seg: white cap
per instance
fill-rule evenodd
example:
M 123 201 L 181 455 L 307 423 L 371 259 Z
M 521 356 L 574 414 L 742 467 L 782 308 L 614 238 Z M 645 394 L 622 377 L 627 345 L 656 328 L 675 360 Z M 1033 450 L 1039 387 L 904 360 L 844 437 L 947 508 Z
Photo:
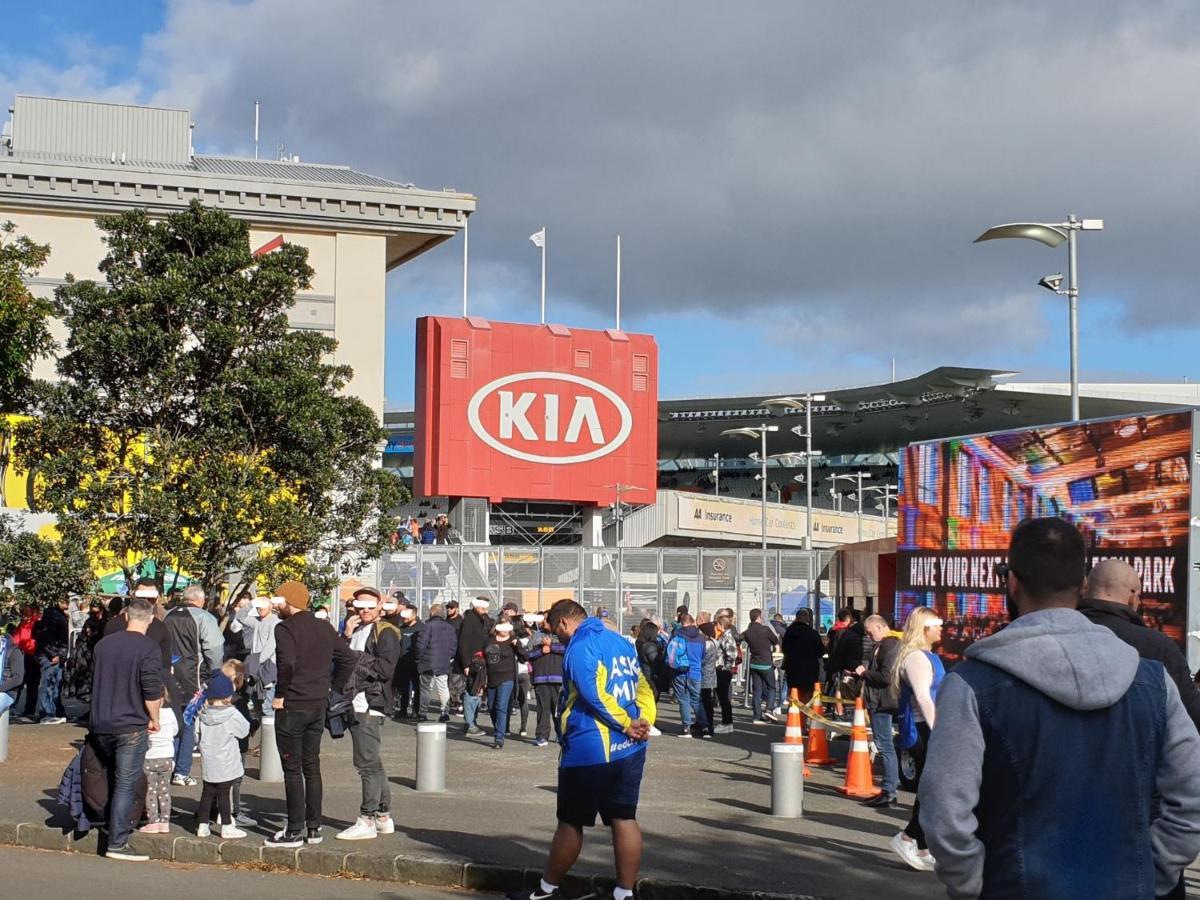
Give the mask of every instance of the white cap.
M 513 631 L 513 625 L 509 622 L 501 622 L 495 626 L 495 631 L 499 633 L 509 633 Z
M 139 598 L 155 600 L 160 597 L 158 590 L 154 586 L 144 585 L 136 588 L 133 596 Z
M 250 601 L 253 608 L 262 609 L 270 607 L 272 603 L 272 598 L 267 596 L 257 596 Z
M 487 609 L 491 606 L 488 600 L 481 598 L 474 598 L 471 602 L 475 608 L 483 609 Z

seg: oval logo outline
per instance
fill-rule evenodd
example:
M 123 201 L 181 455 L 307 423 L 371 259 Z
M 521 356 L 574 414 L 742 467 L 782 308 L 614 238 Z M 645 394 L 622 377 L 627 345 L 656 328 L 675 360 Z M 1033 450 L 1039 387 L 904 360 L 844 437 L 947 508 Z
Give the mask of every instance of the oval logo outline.
M 470 400 L 467 412 L 469 425 L 474 433 L 485 443 L 502 454 L 525 461 L 555 465 L 565 465 L 592 461 L 608 455 L 620 448 L 631 434 L 633 422 L 632 413 L 625 401 L 614 391 L 603 385 L 574 374 L 540 371 L 509 374 L 495 379 L 478 389 Z M 538 379 L 564 382 L 583 386 L 603 396 L 614 405 L 621 417 L 621 425 L 616 436 L 605 445 L 588 452 L 569 456 L 546 456 L 527 452 L 504 444 L 485 428 L 480 418 L 480 409 L 485 399 L 500 388 L 517 382 Z

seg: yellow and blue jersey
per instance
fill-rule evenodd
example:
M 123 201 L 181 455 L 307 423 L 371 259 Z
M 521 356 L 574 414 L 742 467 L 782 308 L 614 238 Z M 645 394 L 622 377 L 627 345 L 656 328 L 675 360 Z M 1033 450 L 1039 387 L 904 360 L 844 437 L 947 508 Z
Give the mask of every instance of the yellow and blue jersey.
M 642 672 L 634 646 L 621 635 L 605 627 L 600 619 L 592 617 L 582 623 L 568 643 L 563 661 L 563 694 L 560 708 L 561 744 L 562 751 L 560 766 L 567 767 L 598 765 L 643 752 L 646 746 L 646 741 L 633 741 L 624 734 L 625 728 L 638 719 L 645 719 L 653 724 L 657 715 L 652 687 Z

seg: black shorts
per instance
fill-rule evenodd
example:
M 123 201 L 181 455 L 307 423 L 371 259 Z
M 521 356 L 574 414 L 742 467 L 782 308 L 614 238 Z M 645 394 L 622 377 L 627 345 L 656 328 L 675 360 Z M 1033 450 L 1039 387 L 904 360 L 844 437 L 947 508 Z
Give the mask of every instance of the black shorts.
M 644 750 L 608 763 L 589 766 L 559 768 L 558 780 L 557 818 L 561 822 L 582 827 L 593 827 L 598 813 L 604 825 L 611 825 L 615 819 L 636 819 L 636 815 L 646 754 Z

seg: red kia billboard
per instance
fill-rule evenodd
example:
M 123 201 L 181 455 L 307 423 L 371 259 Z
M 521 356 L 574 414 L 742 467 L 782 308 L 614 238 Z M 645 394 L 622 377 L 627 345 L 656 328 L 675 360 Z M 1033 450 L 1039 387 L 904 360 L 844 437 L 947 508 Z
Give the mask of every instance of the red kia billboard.
M 657 348 L 651 336 L 612 331 L 572 329 L 564 326 L 500 323 L 478 318 L 423 317 L 417 321 L 415 490 L 419 496 L 482 497 L 496 502 L 508 499 L 606 504 L 613 501 L 618 483 L 625 502 L 654 503 L 657 472 Z

